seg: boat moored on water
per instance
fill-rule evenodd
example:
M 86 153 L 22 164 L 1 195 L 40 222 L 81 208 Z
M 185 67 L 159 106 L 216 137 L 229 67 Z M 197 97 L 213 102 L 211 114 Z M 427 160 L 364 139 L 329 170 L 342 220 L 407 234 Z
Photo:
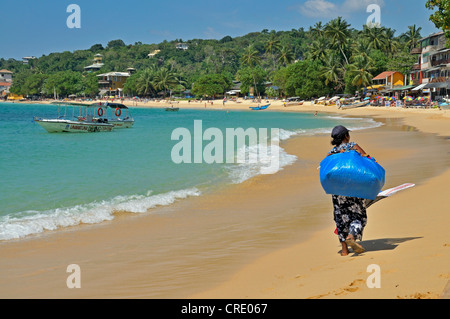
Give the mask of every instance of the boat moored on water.
M 58 118 L 44 118 L 34 117 L 33 120 L 50 133 L 58 133 L 63 132 L 80 133 L 103 132 L 111 132 L 115 125 L 94 118 L 93 112 L 89 106 L 81 103 L 63 102 L 53 102 L 52 104 L 58 104 Z M 64 105 L 64 113 L 62 113 L 61 106 Z M 76 112 L 77 107 L 79 110 Z
M 250 109 L 255 110 L 264 110 L 266 109 L 271 105 L 269 104 L 261 106 L 258 105 L 257 107 L 250 107 Z
M 115 128 L 131 128 L 134 124 L 134 120 L 130 112 L 128 107 L 123 104 L 119 103 L 107 102 L 102 102 L 98 103 L 95 103 L 88 106 L 95 109 L 96 115 L 95 120 L 106 123 L 113 124 Z

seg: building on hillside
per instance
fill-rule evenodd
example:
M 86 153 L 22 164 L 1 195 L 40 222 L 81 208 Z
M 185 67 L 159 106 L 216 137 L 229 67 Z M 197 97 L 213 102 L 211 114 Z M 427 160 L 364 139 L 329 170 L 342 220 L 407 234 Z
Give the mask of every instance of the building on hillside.
M 176 45 L 176 49 L 181 50 L 188 50 L 189 47 L 187 43 L 179 43 Z
M 130 74 L 129 72 L 108 72 L 110 73 L 100 74 L 96 76 L 99 77 L 99 82 L 98 80 L 100 95 L 107 95 L 116 97 L 123 96 L 123 93 L 122 93 L 124 85 Z
M 446 38 L 444 32 L 437 32 L 420 39 L 418 48 L 413 48 L 410 54 L 417 55 L 418 59 L 417 63 L 412 68 L 411 73 L 410 71 L 411 82 L 415 87 L 413 91 L 426 93 L 430 93 L 435 97 L 446 96 L 450 87 L 450 48 L 446 48 Z
M 103 61 L 102 62 L 103 56 L 100 54 L 96 54 L 94 57 L 93 62 L 95 62 L 91 65 L 84 67 L 84 69 L 88 72 L 94 72 L 98 71 L 104 66 Z
M 138 71 L 134 68 L 130 67 L 128 69 L 127 67 L 127 72 L 131 75 L 137 72 Z
M 28 64 L 30 60 L 38 59 L 34 56 L 29 56 L 27 57 L 23 57 L 22 60 L 23 64 Z
M 94 63 L 102 63 L 103 57 L 101 54 L 96 54 L 94 57 Z

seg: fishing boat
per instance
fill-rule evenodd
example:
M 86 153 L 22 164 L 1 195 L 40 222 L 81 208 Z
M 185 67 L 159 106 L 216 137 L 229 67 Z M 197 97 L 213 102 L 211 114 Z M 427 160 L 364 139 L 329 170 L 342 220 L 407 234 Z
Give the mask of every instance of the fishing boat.
M 249 107 L 253 110 L 264 110 L 266 109 L 271 105 L 269 104 L 261 106 L 258 105 L 257 107 Z
M 297 97 L 291 97 L 293 98 L 288 98 L 284 104 L 286 106 L 292 106 L 299 105 L 303 105 L 304 101 L 305 100 L 301 100 Z
M 123 104 L 119 103 L 105 102 L 106 103 L 99 102 L 101 103 L 95 103 L 89 106 L 96 109 L 96 115 L 99 117 L 93 118 L 98 121 L 113 124 L 115 128 L 131 128 L 134 124 L 134 120 L 130 112 L 128 107 Z
M 349 104 L 344 104 L 339 107 L 342 109 L 351 109 L 360 107 L 364 107 L 370 104 L 370 101 L 363 101 L 361 102 L 357 102 Z
M 113 124 L 100 120 L 95 119 L 93 113 L 92 108 L 88 105 L 70 102 L 53 102 L 52 104 L 58 104 L 58 117 L 49 119 L 36 117 L 33 120 L 50 133 L 68 132 L 75 133 L 107 132 L 111 132 L 115 128 Z M 62 113 L 61 104 L 64 104 L 64 113 Z M 76 115 L 75 109 L 79 108 L 78 114 Z M 69 113 L 67 112 L 69 107 Z

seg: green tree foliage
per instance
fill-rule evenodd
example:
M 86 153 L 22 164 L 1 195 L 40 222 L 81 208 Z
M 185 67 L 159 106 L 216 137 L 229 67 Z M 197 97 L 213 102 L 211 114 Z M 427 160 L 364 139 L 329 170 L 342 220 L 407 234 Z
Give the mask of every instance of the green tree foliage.
M 444 31 L 446 38 L 450 40 L 450 0 L 428 0 L 425 5 L 427 9 L 433 10 L 437 10 L 428 18 L 434 23 L 436 27 Z M 450 41 L 446 41 L 449 43 Z
M 117 39 L 119 40 L 113 40 L 108 42 L 107 47 L 107 49 L 114 49 L 121 48 L 126 46 L 123 40 Z
M 61 71 L 51 75 L 47 78 L 43 87 L 43 91 L 46 95 L 51 96 L 55 93 L 59 96 L 66 97 L 72 94 L 78 94 L 83 91 L 83 79 L 81 73 L 72 71 Z
M 232 82 L 230 78 L 223 74 L 207 74 L 209 75 L 204 75 L 199 78 L 193 85 L 192 89 L 192 93 L 198 96 L 203 96 L 214 97 L 222 94 L 226 91 L 231 88 Z
M 414 48 L 417 48 L 419 44 L 419 41 L 422 37 L 420 33 L 422 29 L 421 27 L 417 28 L 416 25 L 412 25 L 414 26 L 408 26 L 409 30 L 401 35 L 401 39 L 406 42 L 406 44 L 410 50 Z
M 267 76 L 267 72 L 259 66 L 253 67 L 246 67 L 239 70 L 236 75 L 236 79 L 242 83 L 240 89 L 242 94 L 248 94 L 250 91 L 250 87 L 256 88 L 254 91 L 256 97 L 259 94 L 263 94 L 265 88 L 264 83 Z
M 305 60 L 291 65 L 276 72 L 274 76 L 274 85 L 281 87 L 285 96 L 297 96 L 303 99 L 307 99 L 316 96 L 316 97 L 326 95 L 332 91 L 330 87 L 323 84 L 323 80 L 321 78 L 321 70 L 322 64 L 318 61 Z
M 55 89 L 60 96 L 73 94 L 93 96 L 99 91 L 95 73 L 88 73 L 84 68 L 93 63 L 94 55 L 101 53 L 104 65 L 100 72 L 124 72 L 131 66 L 138 71 L 127 79 L 124 89 L 124 94 L 154 97 L 166 96 L 193 88 L 194 83 L 201 83 L 211 75 L 215 80 L 218 74 L 242 82 L 242 94 L 248 93 L 250 87 L 255 87 L 255 95 L 264 94 L 266 81 L 280 87 L 280 93 L 284 95 L 300 95 L 304 98 L 334 93 L 353 91 L 368 83 L 367 79 L 389 69 L 407 74 L 416 59 L 409 54 L 410 49 L 417 46 L 421 29 L 413 24 L 398 37 L 391 28 L 362 26 L 361 30 L 353 29 L 342 17 L 324 23 L 318 22 L 307 30 L 302 28 L 286 31 L 264 30 L 237 37 L 226 36 L 220 40 L 200 39 L 165 41 L 158 44 L 144 44 L 140 42 L 126 44 L 120 39 L 109 41 L 106 46 L 98 43 L 85 50 L 55 53 L 43 56 L 26 64 L 12 59 L 0 59 L 0 68 L 14 71 L 14 83 L 10 92 L 27 95 L 42 94 L 53 96 Z M 434 16 L 445 22 L 442 16 L 449 9 L 443 5 L 449 1 L 427 1 L 430 8 L 438 9 Z M 189 50 L 180 50 L 175 47 L 181 41 L 189 46 Z M 160 50 L 154 57 L 148 55 L 156 50 Z M 296 76 L 293 70 L 300 72 Z M 364 68 L 360 63 L 367 63 Z

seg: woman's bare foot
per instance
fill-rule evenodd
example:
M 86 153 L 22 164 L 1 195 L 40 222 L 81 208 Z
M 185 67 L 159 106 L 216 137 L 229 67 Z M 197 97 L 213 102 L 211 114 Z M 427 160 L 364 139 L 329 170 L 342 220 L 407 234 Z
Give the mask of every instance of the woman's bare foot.
M 347 239 L 346 240 L 346 244 L 352 248 L 354 252 L 359 254 L 365 252 L 365 250 L 361 245 L 356 242 L 354 237 L 352 236 L 354 235 L 348 235 Z
M 341 252 L 341 256 L 347 256 L 349 254 L 348 247 L 346 243 L 347 242 L 341 242 L 342 248 Z

